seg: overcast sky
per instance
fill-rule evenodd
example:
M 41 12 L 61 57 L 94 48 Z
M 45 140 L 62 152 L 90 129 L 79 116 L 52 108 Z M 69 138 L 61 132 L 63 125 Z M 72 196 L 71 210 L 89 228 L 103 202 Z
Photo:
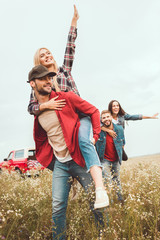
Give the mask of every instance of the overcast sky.
M 101 0 L 97 1 L 93 0 L 44 0 L 0 0 L 0 56 L 1 76 L 0 115 L 1 122 L 0 127 L 0 161 L 7 156 L 11 150 L 34 146 L 32 130 L 33 130 L 33 117 L 28 114 L 27 109 L 30 92 L 30 86 L 26 83 L 28 74 L 33 65 L 33 56 L 38 47 L 46 47 L 51 50 L 59 66 L 63 64 L 63 57 L 69 29 L 73 13 L 73 4 L 76 4 L 80 17 L 78 23 L 78 36 L 76 42 L 76 53 L 72 73 L 82 98 L 83 98 L 95 105 L 100 111 L 106 109 L 110 100 L 118 99 L 125 111 L 131 114 L 135 114 L 140 113 L 144 115 L 152 115 L 157 112 L 160 112 L 160 16 L 160 0 L 140 0 Z M 130 157 L 135 156 L 151 154 L 160 152 L 160 119 L 156 120 L 145 120 L 132 122 L 130 121 L 125 130 L 126 142 L 126 151 Z

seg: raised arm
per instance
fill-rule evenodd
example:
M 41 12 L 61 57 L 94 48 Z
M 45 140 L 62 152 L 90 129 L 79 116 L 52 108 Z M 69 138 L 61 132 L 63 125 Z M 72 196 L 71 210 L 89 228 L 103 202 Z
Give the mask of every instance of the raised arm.
M 72 69 L 73 62 L 75 53 L 75 42 L 77 35 L 77 21 L 79 18 L 78 12 L 75 5 L 74 6 L 74 13 L 71 24 L 70 31 L 69 31 L 67 44 L 65 52 L 63 66 L 61 67 L 63 67 L 65 71 L 71 71 Z
M 74 14 L 72 19 L 71 26 L 75 27 L 76 29 L 77 25 L 77 20 L 79 19 L 79 15 L 76 7 L 74 4 Z

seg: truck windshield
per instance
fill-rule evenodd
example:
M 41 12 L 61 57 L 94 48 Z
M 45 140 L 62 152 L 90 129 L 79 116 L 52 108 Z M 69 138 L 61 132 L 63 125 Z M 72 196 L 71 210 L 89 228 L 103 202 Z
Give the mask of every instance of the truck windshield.
M 8 157 L 7 160 L 11 160 L 13 157 L 13 152 L 11 152 Z

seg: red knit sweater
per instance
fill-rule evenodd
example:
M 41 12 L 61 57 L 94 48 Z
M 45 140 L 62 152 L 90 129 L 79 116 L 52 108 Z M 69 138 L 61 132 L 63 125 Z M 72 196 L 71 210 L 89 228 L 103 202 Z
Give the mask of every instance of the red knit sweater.
M 50 99 L 59 95 L 58 100 L 62 99 L 66 99 L 66 104 L 61 111 L 55 111 L 57 115 L 61 125 L 65 141 L 68 148 L 71 156 L 74 161 L 80 166 L 84 167 L 85 163 L 80 150 L 78 143 L 78 133 L 80 125 L 80 121 L 77 112 L 77 110 L 86 114 L 91 117 L 91 120 L 93 128 L 93 136 L 96 141 L 98 140 L 100 131 L 101 131 L 100 124 L 100 114 L 98 109 L 72 92 L 56 92 L 52 91 L 50 95 Z M 53 154 L 53 150 L 51 146 L 48 142 L 48 138 L 46 133 L 39 123 L 37 117 L 35 117 L 34 126 L 34 138 L 36 146 L 36 157 L 39 162 L 46 168 L 51 162 L 54 156 Z

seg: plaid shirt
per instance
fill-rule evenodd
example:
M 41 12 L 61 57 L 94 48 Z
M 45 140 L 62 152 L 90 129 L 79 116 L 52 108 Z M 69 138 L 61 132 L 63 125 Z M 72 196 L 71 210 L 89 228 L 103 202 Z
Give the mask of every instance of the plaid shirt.
M 64 57 L 64 61 L 62 67 L 60 67 L 58 68 L 57 77 L 57 82 L 59 87 L 61 91 L 65 92 L 72 91 L 76 94 L 79 95 L 76 85 L 73 78 L 71 74 L 72 67 L 75 53 L 75 40 L 77 36 L 77 30 L 75 27 L 71 26 L 69 31 L 67 44 Z M 35 96 L 34 91 L 32 91 L 30 97 L 30 101 L 28 107 L 28 112 L 33 115 L 40 115 L 39 104 Z M 55 91 L 54 87 L 53 90 Z

